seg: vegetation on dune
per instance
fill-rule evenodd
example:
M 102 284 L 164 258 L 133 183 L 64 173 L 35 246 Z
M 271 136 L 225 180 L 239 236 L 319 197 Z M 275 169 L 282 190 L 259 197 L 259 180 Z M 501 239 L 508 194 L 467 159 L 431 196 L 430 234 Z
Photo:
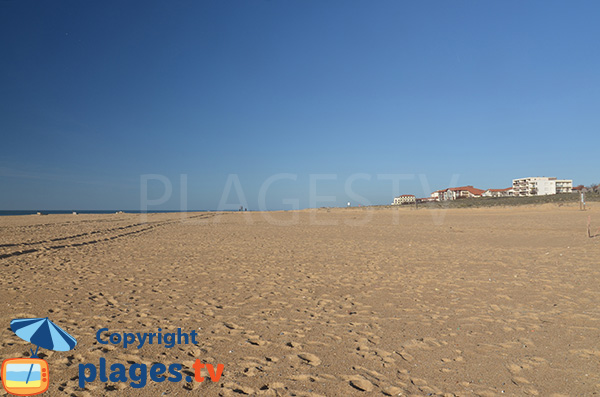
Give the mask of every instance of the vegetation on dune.
M 578 203 L 580 199 L 580 195 L 577 191 L 576 193 L 557 194 L 553 195 L 537 196 L 507 197 L 492 197 L 470 198 L 438 202 L 432 202 L 419 204 L 419 208 L 463 208 L 482 207 L 505 206 L 532 205 L 537 205 L 551 203 L 560 205 L 570 203 Z M 600 193 L 587 192 L 585 195 L 586 202 L 600 202 Z

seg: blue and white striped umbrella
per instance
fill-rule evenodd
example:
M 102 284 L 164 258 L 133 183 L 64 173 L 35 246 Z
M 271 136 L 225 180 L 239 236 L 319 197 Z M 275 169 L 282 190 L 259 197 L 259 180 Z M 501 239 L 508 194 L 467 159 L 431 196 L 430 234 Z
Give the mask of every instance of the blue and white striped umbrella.
M 76 339 L 60 328 L 47 318 L 19 319 L 12 320 L 10 324 L 11 328 L 15 334 L 21 338 L 34 344 L 38 347 L 42 347 L 49 350 L 62 351 L 67 351 L 73 349 L 77 343 Z M 37 347 L 35 352 L 33 357 L 37 357 Z

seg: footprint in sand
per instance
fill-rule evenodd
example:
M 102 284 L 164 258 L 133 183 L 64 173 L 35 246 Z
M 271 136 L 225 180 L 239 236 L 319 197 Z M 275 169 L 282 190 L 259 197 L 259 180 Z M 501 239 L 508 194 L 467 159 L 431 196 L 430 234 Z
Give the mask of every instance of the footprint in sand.
M 402 395 L 405 391 L 405 390 L 399 387 L 389 385 L 382 388 L 382 392 L 384 395 L 391 396 L 398 396 Z
M 511 374 L 515 375 L 515 374 L 519 373 L 522 369 L 522 367 L 514 363 L 509 363 L 507 366 L 507 368 Z
M 313 366 L 317 366 L 321 364 L 321 359 L 317 356 L 313 354 L 309 353 L 301 353 L 297 356 L 301 359 L 307 364 Z
M 374 385 L 372 383 L 365 379 L 354 379 L 349 382 L 351 386 L 352 386 L 356 389 L 366 392 L 370 392 L 374 389 Z
M 530 383 L 526 378 L 520 377 L 513 377 L 512 380 L 512 382 L 519 386 L 525 385 Z
M 231 382 L 227 382 L 222 385 L 223 389 L 222 394 L 224 396 L 235 396 L 240 394 L 245 395 L 251 395 L 255 394 L 255 390 L 249 386 L 245 386 L 241 385 Z
M 291 341 L 285 344 L 287 345 L 285 346 L 290 347 L 296 349 L 301 349 L 302 347 L 303 346 L 299 343 L 294 341 Z

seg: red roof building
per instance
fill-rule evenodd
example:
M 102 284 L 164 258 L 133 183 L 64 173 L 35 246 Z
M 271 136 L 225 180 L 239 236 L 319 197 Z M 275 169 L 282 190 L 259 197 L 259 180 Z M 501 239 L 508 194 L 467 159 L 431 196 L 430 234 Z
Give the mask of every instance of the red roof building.
M 431 194 L 431 197 L 439 201 L 448 200 L 453 200 L 465 198 L 481 197 L 485 191 L 481 189 L 475 188 L 470 185 L 467 186 L 457 187 L 440 190 L 436 191 Z
M 489 189 L 484 192 L 483 196 L 486 197 L 507 197 L 514 196 L 514 189 L 511 187 L 507 188 L 501 189 Z

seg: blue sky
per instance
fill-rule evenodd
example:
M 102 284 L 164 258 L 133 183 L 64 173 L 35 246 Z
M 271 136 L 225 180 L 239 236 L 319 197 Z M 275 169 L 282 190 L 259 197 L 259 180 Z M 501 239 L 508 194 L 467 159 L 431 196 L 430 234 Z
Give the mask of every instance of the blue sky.
M 180 174 L 187 174 L 187 206 L 191 209 L 216 209 L 219 204 L 239 205 L 241 192 L 249 209 L 257 209 L 260 189 L 269 177 L 283 172 L 296 178 L 275 181 L 265 194 L 268 209 L 286 208 L 282 199 L 298 200 L 300 207 L 310 206 L 311 175 L 335 174 L 315 183 L 318 196 L 334 196 L 336 200 L 316 205 L 344 205 L 347 201 L 382 204 L 393 201 L 392 183 L 377 176 L 384 174 L 408 174 L 411 178 L 400 181 L 400 193 L 428 196 L 430 190 L 447 187 L 455 174 L 457 185 L 470 184 L 483 189 L 509 187 L 513 178 L 531 176 L 555 176 L 583 184 L 600 183 L 599 166 L 600 53 L 598 49 L 600 3 L 592 1 L 275 1 L 0 1 L 0 134 L 0 209 L 140 209 L 141 175 L 160 174 L 173 183 L 170 199 L 149 209 L 180 209 Z M 149 180 L 147 197 L 156 200 L 165 188 L 158 180 Z M 351 190 L 365 199 L 352 199 L 344 187 L 352 175 L 358 174 Z

